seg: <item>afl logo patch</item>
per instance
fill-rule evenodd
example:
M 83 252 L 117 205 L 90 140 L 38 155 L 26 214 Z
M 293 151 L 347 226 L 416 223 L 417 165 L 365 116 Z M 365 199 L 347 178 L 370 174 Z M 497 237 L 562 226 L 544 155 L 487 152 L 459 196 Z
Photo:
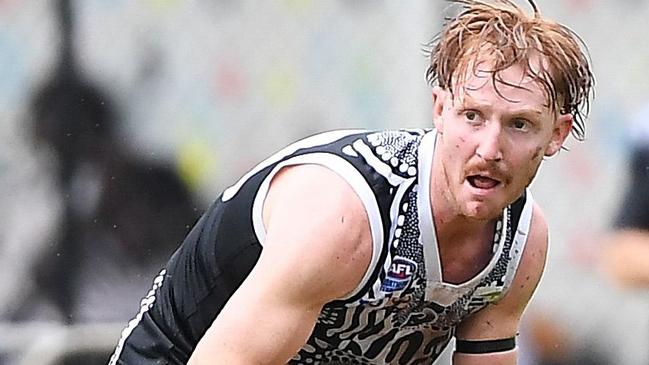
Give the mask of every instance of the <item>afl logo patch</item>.
M 410 281 L 412 276 L 417 271 L 417 264 L 411 260 L 397 255 L 393 260 L 389 270 L 381 286 L 381 290 L 385 292 L 392 292 L 404 289 Z

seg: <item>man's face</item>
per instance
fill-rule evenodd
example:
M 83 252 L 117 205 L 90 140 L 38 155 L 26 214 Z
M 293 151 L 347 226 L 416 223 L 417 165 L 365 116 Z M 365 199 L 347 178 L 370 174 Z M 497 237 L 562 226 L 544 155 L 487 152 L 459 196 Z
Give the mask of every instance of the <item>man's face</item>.
M 516 65 L 499 73 L 504 82 L 497 82 L 495 89 L 490 74 L 478 67 L 475 73 L 470 68 L 463 83 L 458 85 L 454 97 L 449 91 L 437 88 L 433 92 L 435 125 L 439 134 L 435 155 L 436 165 L 434 172 L 435 186 L 455 213 L 474 219 L 493 219 L 500 215 L 503 209 L 519 197 L 535 176 L 544 156 L 553 155 L 560 149 L 572 126 L 572 115 L 558 115 L 547 105 L 546 94 L 541 85 L 526 76 L 523 67 Z

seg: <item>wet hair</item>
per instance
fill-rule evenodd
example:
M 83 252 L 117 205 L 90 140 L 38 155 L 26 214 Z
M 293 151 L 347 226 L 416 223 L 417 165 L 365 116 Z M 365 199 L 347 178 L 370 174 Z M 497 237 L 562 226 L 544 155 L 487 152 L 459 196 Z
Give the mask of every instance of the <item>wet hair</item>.
M 496 91 L 502 96 L 497 87 L 497 83 L 520 88 L 520 86 L 509 84 L 500 76 L 500 72 L 514 65 L 522 65 L 527 75 L 544 88 L 549 106 L 553 112 L 570 113 L 574 119 L 572 134 L 578 141 L 585 138 L 585 120 L 590 110 L 594 81 L 586 45 L 576 33 L 565 26 L 542 17 L 533 0 L 528 0 L 534 13 L 530 15 L 510 0 L 450 0 L 451 3 L 462 5 L 458 15 L 448 18 L 440 33 L 429 43 L 427 49 L 430 54 L 430 64 L 426 72 L 428 82 L 448 90 L 453 94 L 458 85 L 462 84 L 470 68 L 475 75 L 479 64 L 481 72 L 485 67 L 490 67 L 491 81 Z

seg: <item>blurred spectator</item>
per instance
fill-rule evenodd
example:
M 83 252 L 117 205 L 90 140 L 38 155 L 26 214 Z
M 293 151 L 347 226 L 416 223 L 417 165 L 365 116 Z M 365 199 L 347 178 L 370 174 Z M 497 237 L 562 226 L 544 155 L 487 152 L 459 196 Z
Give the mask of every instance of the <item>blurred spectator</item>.
M 593 337 L 577 337 L 560 317 L 551 310 L 542 310 L 537 308 L 526 315 L 525 328 L 525 336 L 521 345 L 525 347 L 524 356 L 520 361 L 521 365 L 613 365 L 606 351 L 598 346 L 598 340 Z
M 625 287 L 649 290 L 649 118 L 647 114 L 649 110 L 649 103 L 638 114 L 632 125 L 632 144 L 628 166 L 629 170 L 629 181 L 614 224 L 614 228 L 607 239 L 602 258 L 603 265 L 605 270 L 615 282 Z
M 581 298 L 581 302 L 572 303 L 576 310 L 560 309 L 558 302 L 530 313 L 527 318 L 528 336 L 525 340 L 533 354 L 532 358 L 525 360 L 524 365 L 560 365 L 627 364 L 646 364 L 647 351 L 636 345 L 646 340 L 649 327 L 646 314 L 638 313 L 638 308 L 646 307 L 646 296 L 632 294 L 649 294 L 649 117 L 649 103 L 638 114 L 632 124 L 628 165 L 628 183 L 623 189 L 623 196 L 613 220 L 613 227 L 601 243 L 589 246 L 578 245 L 573 256 L 582 261 L 576 264 L 593 264 L 599 261 L 606 277 L 612 280 L 617 286 L 602 281 L 597 282 L 597 272 L 588 267 L 591 276 L 595 277 L 594 288 L 587 288 L 589 284 L 574 282 L 568 293 L 564 293 L 566 298 L 570 295 Z M 576 316 L 591 324 L 581 329 L 571 328 Z M 565 319 L 573 317 L 570 322 Z
M 117 133 L 118 128 L 116 110 L 108 96 L 78 72 L 74 57 L 72 39 L 73 21 L 70 0 L 57 1 L 62 34 L 61 54 L 54 74 L 35 95 L 31 107 L 30 134 L 37 149 L 45 149 L 53 155 L 55 188 L 60 196 L 59 226 L 45 249 L 30 260 L 35 283 L 7 316 L 13 320 L 29 320 L 55 317 L 65 323 L 100 321 L 122 321 L 131 317 L 138 309 L 132 306 L 133 301 L 146 293 L 150 279 L 182 239 L 197 215 L 190 192 L 172 168 L 134 159 L 120 143 Z
M 53 170 L 50 157 L 43 153 L 37 154 L 22 143 L 2 143 L 2 153 L 0 153 L 0 194 L 3 208 L 0 213 L 0 294 L 0 320 L 6 320 L 15 309 L 25 302 L 27 294 L 33 291 L 34 281 L 30 271 L 39 255 L 48 245 L 48 241 L 55 231 L 60 222 L 63 199 L 58 192 L 57 187 L 51 177 Z

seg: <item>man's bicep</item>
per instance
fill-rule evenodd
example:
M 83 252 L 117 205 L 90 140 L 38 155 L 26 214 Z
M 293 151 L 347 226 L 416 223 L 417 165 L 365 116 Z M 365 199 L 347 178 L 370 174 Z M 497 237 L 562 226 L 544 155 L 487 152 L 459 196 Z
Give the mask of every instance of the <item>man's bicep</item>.
M 208 363 L 247 364 L 285 364 L 306 342 L 314 326 L 322 307 L 328 299 L 334 299 L 335 285 L 328 282 L 329 276 L 320 273 L 310 255 L 318 251 L 304 251 L 301 262 L 287 250 L 280 256 L 278 250 L 270 247 L 279 247 L 279 242 L 268 242 L 268 247 L 263 250 L 258 262 L 245 280 L 229 300 L 199 343 L 193 356 L 196 361 L 201 360 Z M 336 270 L 332 263 L 331 270 Z
M 310 166 L 286 172 L 274 180 L 269 193 L 268 201 L 271 206 L 265 220 L 266 232 L 262 253 L 255 267 L 230 299 L 199 344 L 192 359 L 233 364 L 241 363 L 282 364 L 292 357 L 308 339 L 322 307 L 327 302 L 342 296 L 356 287 L 367 268 L 371 251 L 366 214 L 358 214 L 359 203 L 347 185 L 331 172 L 321 167 Z
M 261 364 L 283 364 L 294 355 L 306 341 L 311 332 L 321 307 L 313 302 L 300 299 L 299 295 L 291 292 L 291 286 L 296 287 L 297 283 L 289 286 L 285 284 L 289 279 L 281 268 L 275 271 L 269 266 L 268 257 L 264 258 L 263 253 L 258 263 L 246 279 L 228 301 L 199 343 L 193 355 L 191 364 L 209 364 L 213 363 L 244 364 L 254 363 Z
M 264 208 L 264 222 L 267 227 L 265 249 L 274 252 L 274 265 L 281 264 L 288 266 L 294 263 L 299 266 L 291 268 L 291 273 L 309 282 L 308 288 L 303 288 L 300 293 L 313 287 L 306 297 L 326 302 L 343 297 L 358 286 L 368 270 L 373 247 L 368 215 L 364 204 L 349 183 L 334 171 L 319 165 L 299 165 L 283 169 L 273 181 Z

